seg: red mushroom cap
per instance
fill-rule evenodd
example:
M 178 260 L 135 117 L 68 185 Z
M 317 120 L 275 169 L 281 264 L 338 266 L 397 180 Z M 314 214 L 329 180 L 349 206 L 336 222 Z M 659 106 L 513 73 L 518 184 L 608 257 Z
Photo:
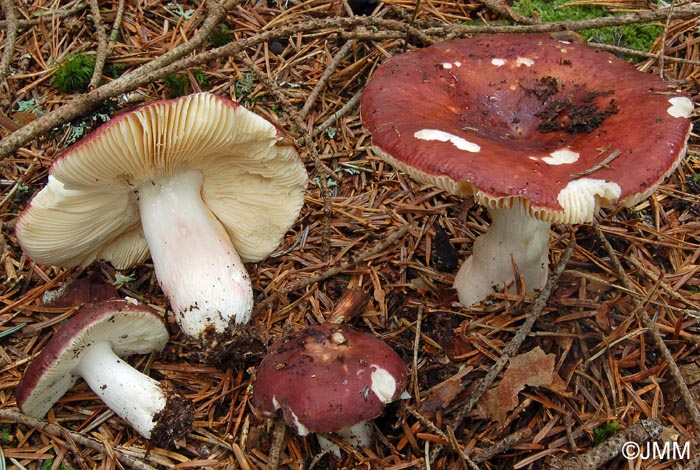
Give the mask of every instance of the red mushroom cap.
M 511 207 L 515 201 L 524 202 L 531 215 L 553 223 L 576 223 L 591 220 L 597 206 L 632 205 L 648 196 L 682 159 L 691 127 L 688 117 L 693 108 L 692 100 L 680 93 L 669 92 L 668 85 L 658 77 L 637 71 L 632 65 L 610 54 L 579 44 L 561 42 L 543 34 L 527 35 L 482 35 L 443 43 L 396 55 L 378 68 L 364 90 L 361 106 L 363 123 L 372 135 L 373 144 L 384 159 L 415 178 L 459 195 L 471 195 L 488 207 Z
M 405 390 L 408 374 L 406 365 L 394 350 L 385 343 L 372 335 L 342 324 L 323 323 L 305 328 L 273 344 L 258 368 L 253 400 L 256 410 L 267 416 L 274 416 L 278 409 L 282 409 L 285 420 L 302 435 L 312 432 L 333 432 L 376 417 L 381 414 L 386 404 L 399 398 Z

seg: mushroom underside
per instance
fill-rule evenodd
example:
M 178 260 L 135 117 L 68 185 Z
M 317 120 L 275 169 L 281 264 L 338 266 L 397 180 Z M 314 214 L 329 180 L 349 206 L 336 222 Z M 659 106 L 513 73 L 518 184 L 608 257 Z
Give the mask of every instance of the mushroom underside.
M 489 294 L 499 290 L 516 291 L 522 287 L 524 292 L 542 288 L 546 281 L 548 273 L 549 235 L 551 223 L 537 220 L 527 213 L 521 203 L 510 208 L 497 208 L 489 209 L 491 221 L 486 233 L 476 238 L 472 250 L 472 254 L 464 261 L 455 278 L 454 285 L 461 303 L 471 305 L 480 302 Z M 518 279 L 522 286 L 517 286 Z

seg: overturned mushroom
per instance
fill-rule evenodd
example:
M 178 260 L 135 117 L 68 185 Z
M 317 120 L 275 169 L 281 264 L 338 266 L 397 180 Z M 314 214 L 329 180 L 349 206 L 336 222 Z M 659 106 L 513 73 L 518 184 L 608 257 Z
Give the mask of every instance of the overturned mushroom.
M 543 287 L 548 273 L 549 230 L 552 223 L 579 223 L 592 221 L 599 208 L 629 207 L 649 196 L 683 159 L 691 126 L 688 118 L 694 107 L 690 98 L 671 89 L 661 78 L 637 71 L 632 65 L 610 54 L 580 44 L 566 43 L 541 34 L 529 35 L 482 35 L 447 42 L 394 56 L 378 68 L 364 90 L 361 106 L 363 124 L 372 135 L 373 144 L 381 158 L 420 181 L 434 185 L 458 196 L 472 196 L 488 209 L 492 225 L 474 243 L 472 255 L 462 264 L 454 283 L 461 302 L 468 305 L 480 302 L 493 290 L 513 285 L 516 268 L 528 291 Z
M 56 402 L 82 377 L 93 391 L 109 408 L 126 421 L 140 434 L 160 446 L 171 447 L 191 432 L 193 413 L 192 403 L 173 390 L 133 368 L 121 357 L 136 354 L 146 354 L 163 349 L 169 339 L 165 324 L 156 311 L 135 301 L 115 299 L 84 307 L 71 317 L 47 343 L 42 351 L 27 368 L 16 390 L 16 403 L 24 413 L 37 418 L 43 417 Z
M 121 115 L 105 124 L 55 161 L 51 167 L 48 185 L 36 195 L 17 221 L 16 232 L 23 249 L 35 262 L 69 267 L 88 264 L 97 258 L 109 261 L 117 268 L 125 268 L 144 261 L 150 253 L 159 283 L 169 299 L 177 321 L 185 333 L 194 338 L 223 333 L 233 325 L 247 323 L 252 309 L 252 290 L 250 280 L 242 262 L 260 261 L 276 248 L 298 214 L 303 202 L 306 172 L 293 146 L 285 142 L 274 125 L 232 101 L 207 93 L 200 93 L 172 100 L 158 101 Z

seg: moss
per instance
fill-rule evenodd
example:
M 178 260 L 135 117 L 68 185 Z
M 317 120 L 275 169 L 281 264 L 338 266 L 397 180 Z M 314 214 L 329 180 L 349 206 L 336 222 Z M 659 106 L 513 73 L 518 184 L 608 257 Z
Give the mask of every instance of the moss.
M 572 0 L 516 0 L 513 5 L 513 10 L 520 15 L 528 17 L 537 17 L 541 20 L 548 22 L 566 20 L 578 20 L 591 19 L 606 16 L 610 14 L 605 8 L 598 6 L 565 6 Z M 584 30 L 580 32 L 588 41 L 620 46 L 641 51 L 649 51 L 655 39 L 663 33 L 663 26 L 651 24 L 632 24 L 619 27 L 606 27 L 593 30 Z
M 231 42 L 233 38 L 232 33 L 228 25 L 226 24 L 219 24 L 210 35 L 209 39 L 215 47 L 223 46 Z
M 67 94 L 86 91 L 94 71 L 95 59 L 94 55 L 79 54 L 69 54 L 66 58 L 56 69 L 50 83 L 60 91 Z
M 164 77 L 163 81 L 167 90 L 166 94 L 168 98 L 174 98 L 185 95 L 192 92 L 192 88 L 189 76 L 185 73 L 180 73 L 178 74 L 172 74 Z M 206 73 L 198 69 L 192 70 L 192 76 L 199 86 L 200 88 L 204 88 L 208 83 L 208 77 Z

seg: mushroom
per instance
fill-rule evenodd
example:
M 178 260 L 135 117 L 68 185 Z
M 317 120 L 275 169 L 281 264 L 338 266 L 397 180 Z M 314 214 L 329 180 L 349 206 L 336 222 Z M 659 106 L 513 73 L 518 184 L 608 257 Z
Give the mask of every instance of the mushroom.
M 267 417 L 274 417 L 281 408 L 284 420 L 302 436 L 312 433 L 335 433 L 355 447 L 367 446 L 370 442 L 373 429 L 369 421 L 380 415 L 387 404 L 399 398 L 405 397 L 408 373 L 406 365 L 394 350 L 378 338 L 343 324 L 322 323 L 304 328 L 273 344 L 258 368 L 253 393 L 253 404 L 257 413 Z
M 55 308 L 60 306 L 65 308 L 88 303 L 96 303 L 117 297 L 117 290 L 115 286 L 106 282 L 100 278 L 98 271 L 94 271 L 87 276 L 74 279 L 53 290 L 47 290 L 42 294 L 41 301 L 42 306 Z
M 157 278 L 183 331 L 195 340 L 224 332 L 234 325 L 249 322 L 253 303 L 250 279 L 242 263 L 259 261 L 275 249 L 297 216 L 302 206 L 307 175 L 295 149 L 271 123 L 231 101 L 208 93 L 199 93 L 175 99 L 158 101 L 118 116 L 72 147 L 52 164 L 47 185 L 35 196 L 17 220 L 16 233 L 23 250 L 37 263 L 69 267 L 89 264 L 96 259 L 107 260 L 120 270 L 145 261 L 150 253 Z
M 475 240 L 471 256 L 461 265 L 454 282 L 460 301 L 468 306 L 479 302 L 494 290 L 515 284 L 515 266 L 527 292 L 544 286 L 548 272 L 549 234 L 551 223 L 590 223 L 600 208 L 630 207 L 649 196 L 683 159 L 690 131 L 693 103 L 686 95 L 674 91 L 659 77 L 637 71 L 632 65 L 610 54 L 579 44 L 562 42 L 541 34 L 526 35 L 502 34 L 447 41 L 426 48 L 398 54 L 377 68 L 364 91 L 361 103 L 362 124 L 372 135 L 373 146 L 382 159 L 423 183 L 428 183 L 459 196 L 473 196 L 475 201 L 486 207 L 492 221 L 486 233 Z
M 26 415 L 38 418 L 45 416 L 51 407 L 82 377 L 94 393 L 116 414 L 125 420 L 140 434 L 160 446 L 171 447 L 190 432 L 193 419 L 193 404 L 167 386 L 138 371 L 121 358 L 133 354 L 146 354 L 164 349 L 169 337 L 165 323 L 155 310 L 132 299 L 114 299 L 82 308 L 53 335 L 41 352 L 27 368 L 16 390 L 16 403 Z

